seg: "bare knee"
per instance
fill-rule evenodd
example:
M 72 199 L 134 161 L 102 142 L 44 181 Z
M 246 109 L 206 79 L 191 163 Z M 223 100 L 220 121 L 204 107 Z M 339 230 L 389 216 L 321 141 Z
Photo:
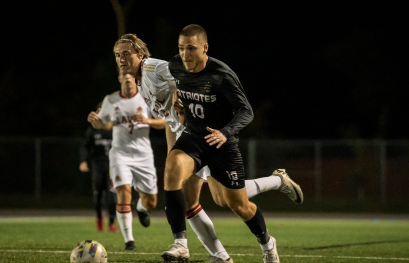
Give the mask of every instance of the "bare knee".
M 155 195 L 143 195 L 145 196 L 141 196 L 142 200 L 142 204 L 147 210 L 151 210 L 155 208 L 156 208 L 157 204 L 157 196 Z

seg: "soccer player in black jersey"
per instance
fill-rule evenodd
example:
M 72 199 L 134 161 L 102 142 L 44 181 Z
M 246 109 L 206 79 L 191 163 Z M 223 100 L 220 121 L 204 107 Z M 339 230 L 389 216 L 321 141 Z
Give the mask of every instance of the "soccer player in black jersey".
M 208 164 L 212 176 L 211 180 L 216 180 L 221 186 L 223 196 L 231 210 L 243 220 L 257 239 L 262 249 L 264 262 L 279 262 L 275 239 L 269 235 L 265 223 L 261 210 L 253 203 L 249 201 L 245 190 L 243 161 L 238 146 L 238 132 L 253 120 L 253 112 L 243 88 L 236 74 L 224 63 L 214 58 L 207 56 L 208 47 L 206 31 L 199 25 L 189 25 L 182 30 L 179 36 L 179 54 L 171 59 L 169 63 L 169 68 L 177 84 L 177 95 L 181 99 L 186 120 L 187 128 L 168 155 L 165 170 L 165 195 L 166 215 L 175 239 L 175 243 L 170 250 L 162 253 L 163 259 L 183 259 L 183 253 L 188 254 L 186 234 L 185 207 L 182 185 L 191 175 L 204 166 Z

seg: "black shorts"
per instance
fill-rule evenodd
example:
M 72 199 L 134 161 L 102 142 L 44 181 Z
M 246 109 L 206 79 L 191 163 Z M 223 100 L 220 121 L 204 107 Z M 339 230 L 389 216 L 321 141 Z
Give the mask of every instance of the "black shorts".
M 228 141 L 222 145 L 219 149 L 216 149 L 216 145 L 210 146 L 205 139 L 201 139 L 193 136 L 186 132 L 184 132 L 177 141 L 172 149 L 172 150 L 177 149 L 181 150 L 187 154 L 195 160 L 196 170 L 197 171 L 208 164 L 212 177 L 222 184 L 224 186 L 231 189 L 242 189 L 245 185 L 245 177 L 243 161 L 237 143 Z

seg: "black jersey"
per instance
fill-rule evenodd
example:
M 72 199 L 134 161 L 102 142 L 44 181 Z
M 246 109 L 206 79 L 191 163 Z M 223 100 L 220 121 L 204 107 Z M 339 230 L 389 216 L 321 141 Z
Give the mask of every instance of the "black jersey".
M 253 112 L 244 90 L 236 74 L 224 63 L 209 56 L 206 66 L 202 71 L 195 73 L 188 72 L 184 66 L 180 55 L 177 55 L 169 61 L 169 68 L 171 73 L 175 79 L 177 86 L 177 93 L 183 104 L 185 116 L 187 123 L 187 131 L 194 136 L 203 138 L 210 133 L 205 127 L 220 130 L 228 140 L 238 138 L 238 132 L 253 120 Z
M 98 130 L 93 128 L 94 127 L 89 126 L 86 132 L 85 138 L 81 146 L 80 151 L 80 162 L 87 161 L 107 161 L 109 158 L 109 151 L 111 147 L 112 141 L 112 131 L 107 131 L 102 129 Z

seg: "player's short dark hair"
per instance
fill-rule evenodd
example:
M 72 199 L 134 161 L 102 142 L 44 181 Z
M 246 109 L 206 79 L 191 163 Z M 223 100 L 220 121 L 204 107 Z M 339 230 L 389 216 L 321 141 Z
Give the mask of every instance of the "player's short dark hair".
M 199 40 L 203 41 L 205 43 L 209 42 L 208 41 L 207 34 L 204 28 L 200 26 L 195 24 L 191 24 L 182 29 L 182 30 L 179 35 L 186 36 L 197 36 Z
M 138 38 L 136 34 L 132 34 L 130 33 L 122 36 L 115 42 L 114 49 L 114 54 L 115 52 L 115 48 L 118 44 L 123 43 L 131 43 L 131 44 L 134 48 L 138 54 L 142 56 L 142 58 L 149 58 L 151 55 L 148 49 L 146 44 L 139 38 Z

